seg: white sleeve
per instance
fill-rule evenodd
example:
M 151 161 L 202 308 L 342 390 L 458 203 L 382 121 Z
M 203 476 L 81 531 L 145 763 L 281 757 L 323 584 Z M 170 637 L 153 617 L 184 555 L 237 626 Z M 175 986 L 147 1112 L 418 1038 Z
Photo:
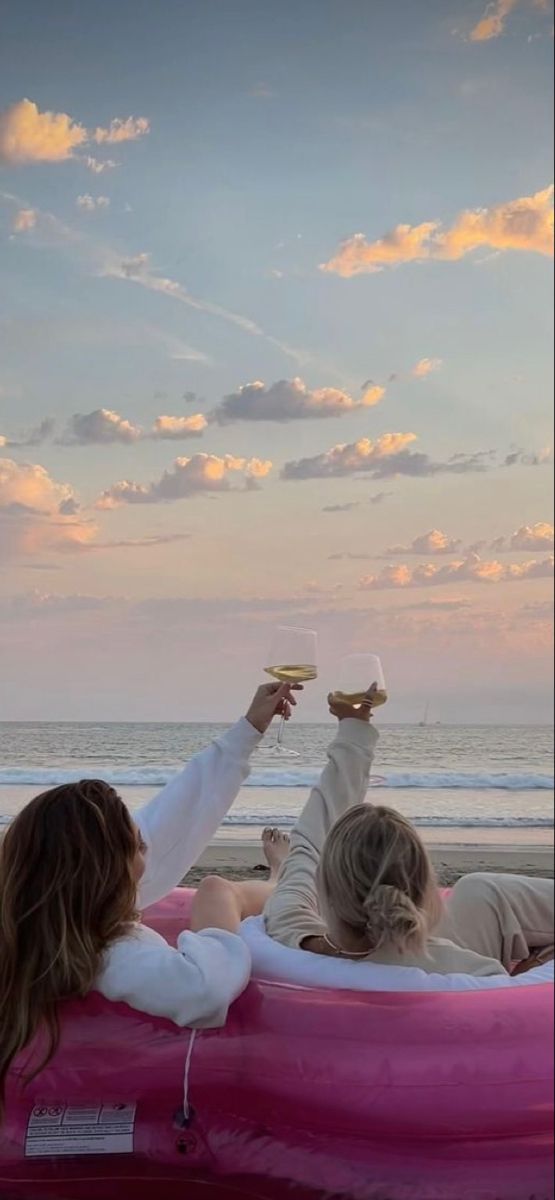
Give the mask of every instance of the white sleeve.
M 299 948 L 307 937 L 322 937 L 327 930 L 319 911 L 316 877 L 322 849 L 329 830 L 344 812 L 365 800 L 378 732 L 374 727 L 357 719 L 350 718 L 340 722 L 336 737 L 328 749 L 328 762 L 317 785 L 313 789 L 292 831 L 290 851 L 282 866 L 277 885 L 264 908 L 265 928 L 271 937 L 287 946 Z
M 161 937 L 147 938 L 131 935 L 113 944 L 105 954 L 103 967 L 94 987 L 110 1000 L 124 1002 L 140 1011 L 172 1020 L 179 1026 L 204 1027 L 219 1027 L 225 1024 L 229 1007 L 245 988 L 249 980 L 251 968 L 250 952 L 239 935 L 215 929 L 208 929 L 198 933 L 184 932 L 178 936 L 178 949 L 171 948 Z
M 143 909 L 162 898 L 178 885 L 210 841 L 236 797 L 249 772 L 249 758 L 261 739 L 261 734 L 244 718 L 190 761 L 187 765 L 167 786 L 134 816 L 147 846 L 145 873 L 139 887 L 139 908 Z

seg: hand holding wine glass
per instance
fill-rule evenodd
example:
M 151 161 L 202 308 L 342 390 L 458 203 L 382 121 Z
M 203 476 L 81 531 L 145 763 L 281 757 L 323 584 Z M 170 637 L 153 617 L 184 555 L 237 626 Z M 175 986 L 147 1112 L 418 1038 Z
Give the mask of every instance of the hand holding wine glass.
M 278 714 L 286 721 L 290 719 L 292 708 L 297 702 L 292 692 L 302 690 L 302 685 L 276 682 L 260 685 L 246 714 L 246 718 L 255 729 L 262 734 L 266 732 L 274 716 Z
M 316 652 L 317 640 L 315 631 L 296 627 L 279 627 L 272 638 L 265 671 L 280 683 L 288 683 L 294 686 L 317 678 Z M 297 757 L 296 752 L 283 748 L 282 741 L 285 719 L 283 714 L 277 740 L 276 747 L 279 751 Z
M 382 665 L 379 657 L 374 654 L 353 654 L 345 657 L 342 661 L 340 669 L 340 688 L 333 693 L 334 701 L 357 707 L 365 703 L 368 698 L 369 683 L 373 683 L 372 708 L 380 706 L 386 703 L 388 697 Z

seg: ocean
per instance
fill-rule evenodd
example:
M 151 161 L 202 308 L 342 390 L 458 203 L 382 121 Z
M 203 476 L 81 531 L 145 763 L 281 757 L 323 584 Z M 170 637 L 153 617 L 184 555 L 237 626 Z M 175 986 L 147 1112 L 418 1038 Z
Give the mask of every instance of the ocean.
M 434 839 L 475 843 L 490 841 L 544 844 L 551 842 L 553 826 L 553 729 L 542 726 L 395 726 L 377 723 L 381 734 L 374 766 L 371 795 L 400 810 Z M 221 725 L 121 723 L 40 723 L 0 723 L 0 824 L 5 824 L 32 796 L 56 784 L 88 776 L 102 778 L 115 786 L 133 811 L 170 779 L 186 761 L 226 727 Z M 221 829 L 221 836 L 255 838 L 265 824 L 290 828 L 325 761 L 325 750 L 333 734 L 333 724 L 313 725 L 293 721 L 286 729 L 285 745 L 299 754 L 297 758 L 278 755 L 275 749 L 276 729 L 272 729 L 253 758 L 252 773 Z

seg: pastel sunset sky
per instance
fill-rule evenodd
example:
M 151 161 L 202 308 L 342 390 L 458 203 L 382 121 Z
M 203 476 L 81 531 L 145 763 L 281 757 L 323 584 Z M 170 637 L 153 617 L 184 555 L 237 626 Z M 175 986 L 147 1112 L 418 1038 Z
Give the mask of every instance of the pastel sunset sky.
M 98 0 L 91 6 L 71 0 L 7 0 L 2 7 L 0 69 L 0 719 L 230 720 L 259 680 L 275 625 L 304 625 L 318 630 L 320 679 L 306 690 L 299 718 L 319 720 L 342 654 L 367 650 L 381 653 L 391 695 L 387 720 L 417 721 L 428 699 L 434 719 L 467 722 L 542 722 L 550 720 L 553 573 L 552 360 L 553 157 L 551 117 L 553 14 L 549 0 L 209 0 Z

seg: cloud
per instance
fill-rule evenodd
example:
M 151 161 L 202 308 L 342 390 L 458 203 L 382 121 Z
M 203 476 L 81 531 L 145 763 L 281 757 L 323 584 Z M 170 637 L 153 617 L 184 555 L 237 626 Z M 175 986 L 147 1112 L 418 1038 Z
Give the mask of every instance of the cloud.
M 206 417 L 202 414 L 198 413 L 187 417 L 162 415 L 155 419 L 152 431 L 149 436 L 156 439 L 176 440 L 186 438 L 192 438 L 201 436 L 208 424 Z
M 138 441 L 142 436 L 142 429 L 123 418 L 116 412 L 103 408 L 99 408 L 87 414 L 74 414 L 69 420 L 65 431 L 61 439 L 61 444 L 68 445 L 108 444 L 119 443 L 129 444 Z
M 83 445 L 133 444 L 143 440 L 178 440 L 201 436 L 207 425 L 206 417 L 199 413 L 188 416 L 173 416 L 163 415 L 156 417 L 150 430 L 146 430 L 124 418 L 116 412 L 105 408 L 99 408 L 87 414 L 74 414 L 69 420 L 59 443 L 66 446 Z
M 89 194 L 82 194 L 77 196 L 76 205 L 80 210 L 91 213 L 100 210 L 106 210 L 110 205 L 110 198 L 101 195 L 94 197 Z
M 492 543 L 491 549 L 498 553 L 509 551 L 534 552 L 554 549 L 554 527 L 552 523 L 544 522 L 538 522 L 531 526 L 524 525 L 514 532 L 509 539 L 499 538 Z
M 357 501 L 343 504 L 331 505 L 323 507 L 322 512 L 330 514 L 343 513 L 351 511 L 360 505 Z
M 102 493 L 95 507 L 101 509 L 112 509 L 125 504 L 151 504 L 174 501 L 204 492 L 215 492 L 231 490 L 231 481 L 236 473 L 242 476 L 246 487 L 251 488 L 270 473 L 273 464 L 269 461 L 240 458 L 229 455 L 221 457 L 200 453 L 190 458 L 182 457 L 176 459 L 171 470 L 166 470 L 160 480 L 146 485 L 126 480 L 118 482 Z
M 150 132 L 150 125 L 149 120 L 143 117 L 136 118 L 132 116 L 126 119 L 116 118 L 111 121 L 108 128 L 97 127 L 92 136 L 94 141 L 98 144 L 117 144 L 125 142 L 138 140 Z
M 464 211 L 458 215 L 450 228 L 444 231 L 439 221 L 426 222 L 418 226 L 400 225 L 374 242 L 369 242 L 362 233 L 357 234 L 343 242 L 336 255 L 321 267 L 323 271 L 347 278 L 360 274 L 379 272 L 386 268 L 404 263 L 431 260 L 459 260 L 478 248 L 532 252 L 549 256 L 553 255 L 553 185 L 537 193 L 491 207 Z
M 431 374 L 439 370 L 442 365 L 442 360 L 439 358 L 421 358 L 412 369 L 411 374 L 414 378 L 422 380 L 426 378 Z
M 116 168 L 119 165 L 112 159 L 100 160 L 93 156 L 84 156 L 81 161 L 94 174 L 99 175 Z
M 485 470 L 491 452 L 481 452 L 471 455 L 459 454 L 447 462 L 436 462 L 426 454 L 406 449 L 416 438 L 415 433 L 386 433 L 373 442 L 366 437 L 352 444 L 337 444 L 329 450 L 316 456 L 287 462 L 281 472 L 281 479 L 289 480 L 342 477 L 368 473 L 374 478 L 392 478 L 399 475 L 414 477 L 430 477 L 442 473 L 462 474 Z
M 3 597 L 0 601 L 0 619 L 10 621 L 24 621 L 40 618 L 60 616 L 64 617 L 81 613 L 102 610 L 117 603 L 115 597 L 85 595 L 81 594 L 59 594 L 42 592 L 35 590 L 31 592 L 9 597 Z
M 387 492 L 381 491 L 370 497 L 370 504 L 375 505 L 379 505 L 383 503 L 385 499 L 386 499 L 392 495 L 392 492 Z
M 461 545 L 460 539 L 453 539 L 438 529 L 434 529 L 415 538 L 409 546 L 398 545 L 391 547 L 385 552 L 386 556 L 409 555 L 424 555 L 429 554 L 440 555 L 457 553 Z
M 28 99 L 23 99 L 9 107 L 0 114 L 0 162 L 15 165 L 37 162 L 62 162 L 74 156 L 74 151 L 88 140 L 87 130 L 65 113 L 40 112 L 36 104 Z
M 76 550 L 94 538 L 97 528 L 90 522 L 80 517 L 78 503 L 70 485 L 57 483 L 42 466 L 30 463 L 19 463 L 7 458 L 0 458 L 0 559 L 30 556 L 46 551 Z
M 12 224 L 12 233 L 20 233 L 27 232 L 35 228 L 37 222 L 38 214 L 36 210 L 31 208 L 22 208 L 14 216 Z
M 482 18 L 471 31 L 470 40 L 474 42 L 483 42 L 498 38 L 504 32 L 507 19 L 518 6 L 521 0 L 495 0 L 488 4 Z M 535 7 L 547 10 L 547 5 L 544 0 L 534 0 Z
M 346 413 L 375 405 L 381 400 L 385 393 L 385 388 L 374 386 L 368 389 L 361 400 L 355 400 L 345 391 L 330 387 L 310 390 L 301 378 L 297 377 L 290 380 L 281 380 L 267 387 L 262 381 L 256 381 L 242 386 L 236 391 L 226 396 L 209 416 L 222 425 L 242 420 L 284 422 L 299 419 L 342 416 Z
M 471 608 L 470 602 L 461 598 L 455 597 L 442 598 L 433 597 L 406 605 L 404 605 L 401 611 L 456 611 Z
M 39 424 L 18 437 L 11 439 L 5 438 L 0 440 L 0 444 L 11 447 L 34 447 L 42 444 L 51 437 L 55 428 L 55 421 L 49 417 L 43 419 Z
M 481 559 L 475 554 L 440 567 L 430 562 L 413 568 L 405 564 L 394 565 L 390 564 L 377 575 L 369 575 L 361 578 L 360 587 L 364 590 L 384 590 L 423 587 L 443 586 L 452 582 L 469 582 L 491 584 L 522 581 L 537 578 L 552 578 L 554 562 L 553 556 L 540 560 L 532 560 L 523 564 L 514 563 L 503 564 L 495 560 L 489 561 Z
M 516 465 L 533 466 L 541 466 L 548 465 L 552 460 L 552 452 L 551 447 L 546 447 L 537 452 L 527 452 L 521 449 L 512 450 L 506 457 L 504 461 L 504 466 L 511 467 Z
M 43 162 L 59 163 L 76 157 L 76 151 L 91 141 L 101 144 L 113 144 L 136 139 L 149 132 L 149 122 L 144 118 L 113 119 L 107 129 L 99 127 L 92 133 L 66 113 L 41 112 L 36 103 L 28 99 L 22 99 L 0 113 L 0 161 L 10 165 L 20 165 Z M 94 171 L 97 160 L 86 155 L 85 164 Z
M 221 319 L 241 329 L 251 336 L 260 337 L 289 357 L 299 361 L 305 359 L 306 355 L 267 333 L 255 322 L 249 318 L 231 311 L 211 302 L 200 299 L 190 294 L 182 284 L 170 278 L 161 276 L 151 267 L 150 254 L 143 252 L 126 259 L 116 258 L 113 254 L 109 254 L 99 272 L 101 276 L 129 281 L 153 292 L 165 295 L 196 310 Z

